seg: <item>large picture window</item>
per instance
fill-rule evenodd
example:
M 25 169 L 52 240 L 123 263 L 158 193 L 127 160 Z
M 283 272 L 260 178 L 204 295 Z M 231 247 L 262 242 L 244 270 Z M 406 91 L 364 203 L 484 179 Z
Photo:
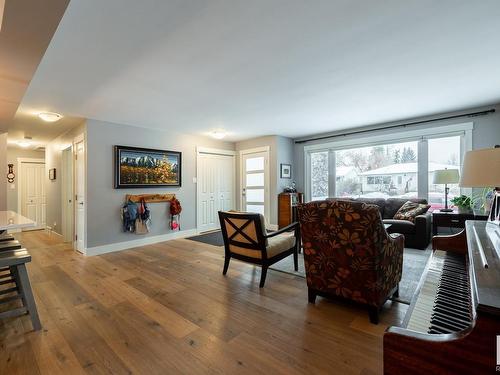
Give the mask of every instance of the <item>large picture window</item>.
M 323 151 L 321 152 L 311 153 L 311 200 L 321 200 L 326 199 L 329 195 L 329 191 L 328 186 L 329 182 L 328 178 L 329 174 L 329 166 L 328 159 L 329 155 L 328 151 Z
M 378 198 L 399 197 L 417 197 L 418 161 L 418 147 L 417 142 L 405 142 L 407 143 L 390 144 L 334 151 L 336 163 L 335 173 L 336 177 L 335 196 L 340 197 L 367 197 Z
M 329 197 L 402 198 L 426 198 L 433 208 L 444 208 L 444 185 L 433 185 L 434 171 L 442 169 L 460 169 L 464 150 L 471 145 L 471 123 L 459 125 L 466 130 L 447 133 L 437 133 L 434 129 L 430 129 L 430 136 L 421 135 L 392 142 L 390 135 L 385 143 L 381 136 L 377 140 L 367 139 L 372 144 L 364 146 L 353 142 L 356 146 L 349 147 L 348 142 L 326 144 L 323 149 L 317 144 L 307 151 L 308 173 L 306 177 L 310 181 L 306 184 L 307 200 L 321 200 Z M 458 184 L 449 185 L 451 198 L 461 193 Z
M 445 204 L 444 199 L 444 195 L 445 185 L 433 185 L 433 175 L 436 170 L 449 169 L 456 169 L 461 170 L 461 161 L 460 152 L 461 136 L 452 136 L 454 137 L 434 138 L 428 140 L 429 181 L 428 200 L 432 207 L 437 208 L 444 208 Z M 449 184 L 449 200 L 456 196 L 460 195 L 460 189 L 458 184 Z

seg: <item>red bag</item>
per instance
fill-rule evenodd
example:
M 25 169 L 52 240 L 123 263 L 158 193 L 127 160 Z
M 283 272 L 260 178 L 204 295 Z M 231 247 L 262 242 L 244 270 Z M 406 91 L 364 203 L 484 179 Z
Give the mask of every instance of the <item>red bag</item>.
M 180 202 L 176 198 L 172 198 L 170 202 L 170 214 L 173 215 L 178 215 L 181 213 L 182 209 Z

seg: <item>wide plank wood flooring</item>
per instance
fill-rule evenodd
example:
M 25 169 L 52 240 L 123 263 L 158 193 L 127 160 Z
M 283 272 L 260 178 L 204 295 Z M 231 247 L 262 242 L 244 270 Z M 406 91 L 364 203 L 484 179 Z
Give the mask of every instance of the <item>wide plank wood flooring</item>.
M 232 260 L 226 277 L 222 276 L 223 251 L 217 247 L 183 239 L 92 257 L 85 257 L 75 252 L 57 236 L 38 231 L 19 234 L 18 238 L 30 252 L 33 259 L 28 268 L 43 328 L 40 332 L 33 332 L 28 316 L 0 320 L 0 374 L 258 374 L 382 374 L 382 335 L 388 325 L 399 324 L 408 306 L 387 302 L 381 317 L 381 324 L 375 326 L 369 323 L 367 312 L 348 305 L 319 298 L 315 305 L 308 304 L 306 283 L 303 278 L 269 270 L 264 290 L 258 288 L 260 268 Z

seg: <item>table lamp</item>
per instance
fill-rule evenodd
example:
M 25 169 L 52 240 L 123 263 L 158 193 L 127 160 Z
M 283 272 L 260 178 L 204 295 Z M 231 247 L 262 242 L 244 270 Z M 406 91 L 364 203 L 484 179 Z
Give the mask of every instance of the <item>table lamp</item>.
M 459 182 L 459 174 L 458 169 L 445 169 L 439 170 L 434 171 L 433 184 L 445 184 L 445 208 L 439 211 L 446 212 L 452 212 L 453 210 L 448 207 L 448 197 L 449 189 L 447 185 L 457 183 Z
M 475 150 L 466 153 L 464 160 L 460 182 L 460 187 L 490 187 L 494 189 L 494 196 L 488 221 L 498 224 L 500 223 L 500 146 L 496 145 L 495 148 Z

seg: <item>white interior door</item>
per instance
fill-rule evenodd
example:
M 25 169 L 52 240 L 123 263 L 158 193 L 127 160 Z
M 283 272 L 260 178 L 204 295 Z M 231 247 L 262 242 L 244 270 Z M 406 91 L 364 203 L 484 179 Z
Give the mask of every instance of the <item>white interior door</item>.
M 75 227 L 76 231 L 75 236 L 75 249 L 83 253 L 85 244 L 84 240 L 85 238 L 85 161 L 85 152 L 84 143 L 83 139 L 75 142 L 74 146 L 75 152 L 75 201 L 76 205 L 75 210 Z
M 198 209 L 198 231 L 201 232 L 218 229 L 220 226 L 218 218 L 218 210 L 229 210 L 235 208 L 234 199 L 234 181 L 235 171 L 234 156 L 203 153 L 198 153 L 198 171 L 197 169 Z
M 218 155 L 216 162 L 217 167 L 218 185 L 217 193 L 218 201 L 217 209 L 221 211 L 228 211 L 235 208 L 234 195 L 235 167 L 234 156 L 226 156 Z M 217 226 L 220 227 L 219 221 L 217 219 Z
M 21 200 L 20 198 L 21 207 L 20 214 L 36 222 L 35 227 L 28 228 L 29 230 L 44 229 L 46 226 L 46 206 L 45 183 L 45 164 L 40 162 L 21 162 L 20 166 L 21 180 L 20 178 Z
M 73 242 L 74 238 L 74 192 L 73 183 L 74 179 L 73 170 L 73 149 L 71 145 L 68 149 L 63 150 L 62 155 L 62 171 L 61 175 L 62 191 L 62 233 L 64 242 Z
M 262 152 L 242 153 L 241 162 L 242 176 L 241 180 L 242 210 L 248 212 L 254 212 L 264 214 L 267 223 L 269 219 L 269 173 L 268 150 Z

